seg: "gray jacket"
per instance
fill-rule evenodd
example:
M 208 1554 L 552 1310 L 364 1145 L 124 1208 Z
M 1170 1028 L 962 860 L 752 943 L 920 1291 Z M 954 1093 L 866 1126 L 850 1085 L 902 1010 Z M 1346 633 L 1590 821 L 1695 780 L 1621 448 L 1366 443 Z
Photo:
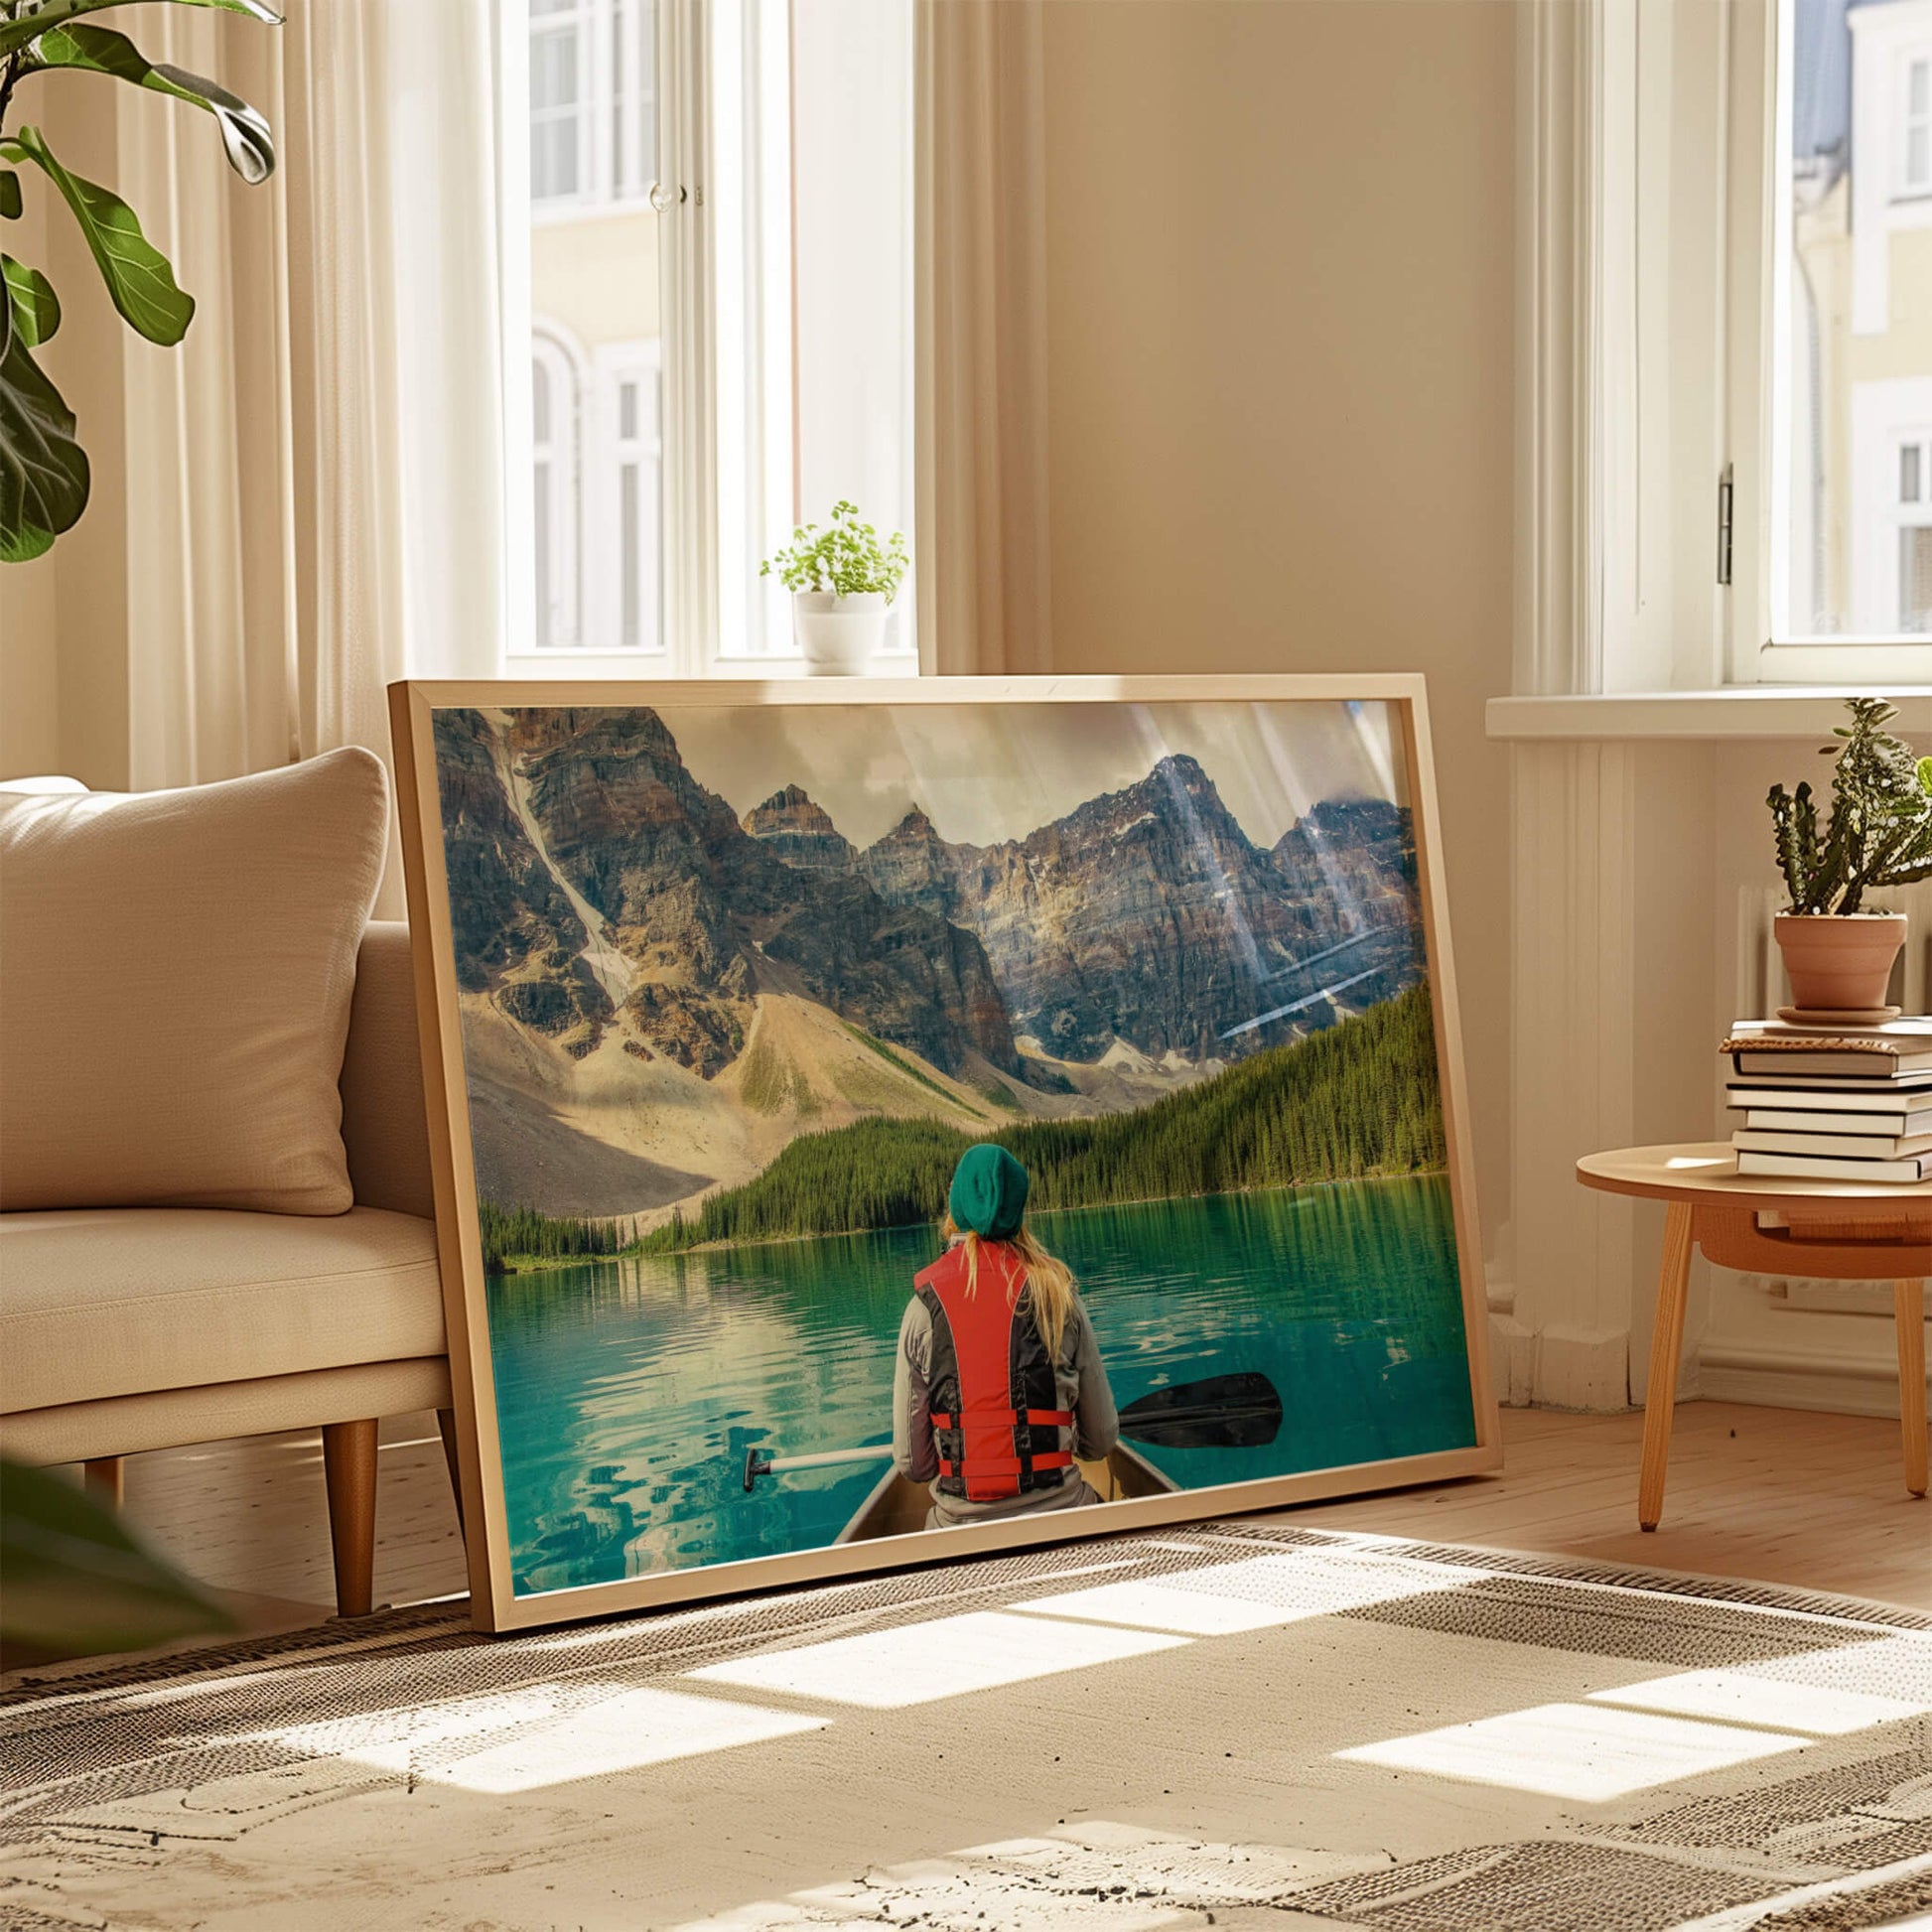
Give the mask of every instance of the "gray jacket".
M 1074 1469 L 1060 1491 L 1035 1492 L 990 1501 L 973 1501 L 938 1491 L 939 1458 L 929 1411 L 932 1335 L 930 1314 L 916 1295 L 909 1301 L 902 1320 L 895 1363 L 894 1451 L 899 1472 L 913 1480 L 931 1484 L 936 1513 L 943 1522 L 957 1523 L 1038 1511 L 1062 1503 L 1094 1500 Z M 1119 1439 L 1117 1410 L 1086 1310 L 1075 1293 L 1054 1369 L 1060 1407 L 1074 1414 L 1074 1427 L 1057 1431 L 1062 1445 L 1083 1460 L 1099 1460 L 1109 1455 Z

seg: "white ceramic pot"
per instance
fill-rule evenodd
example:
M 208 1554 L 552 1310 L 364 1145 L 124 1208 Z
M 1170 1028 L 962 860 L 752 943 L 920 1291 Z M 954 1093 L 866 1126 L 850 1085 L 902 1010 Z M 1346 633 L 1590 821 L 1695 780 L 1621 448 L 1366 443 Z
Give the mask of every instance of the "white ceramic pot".
M 793 592 L 792 603 L 795 634 L 809 675 L 863 675 L 883 642 L 891 603 L 884 593 L 839 594 L 820 591 Z

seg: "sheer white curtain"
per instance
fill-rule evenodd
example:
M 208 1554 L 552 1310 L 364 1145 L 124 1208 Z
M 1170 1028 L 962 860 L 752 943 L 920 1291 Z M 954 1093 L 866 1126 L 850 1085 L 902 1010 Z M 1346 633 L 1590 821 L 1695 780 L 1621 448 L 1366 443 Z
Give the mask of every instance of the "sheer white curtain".
M 490 0 L 311 0 L 278 31 L 208 13 L 172 12 L 147 24 L 145 52 L 220 79 L 264 109 L 276 132 L 281 164 L 268 187 L 249 191 L 229 176 L 213 127 L 190 110 L 123 88 L 115 106 L 122 189 L 200 306 L 185 343 L 171 353 L 128 340 L 126 379 L 130 780 L 138 789 L 227 777 L 354 742 L 388 756 L 385 683 L 401 675 L 490 675 L 498 664 L 502 496 L 493 7 Z M 392 867 L 382 909 L 400 907 Z
M 928 667 L 941 672 L 1036 672 L 1051 668 L 1046 398 L 1045 207 L 1042 17 L 1040 0 L 917 0 L 915 277 L 919 632 Z

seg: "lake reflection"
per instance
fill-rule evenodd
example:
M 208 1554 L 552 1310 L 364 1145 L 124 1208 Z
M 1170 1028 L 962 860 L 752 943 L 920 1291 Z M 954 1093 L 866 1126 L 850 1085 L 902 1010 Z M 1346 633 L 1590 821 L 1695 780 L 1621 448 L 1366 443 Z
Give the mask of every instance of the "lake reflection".
M 878 1479 L 884 1462 L 779 1474 L 743 1491 L 747 1448 L 794 1454 L 889 1441 L 893 1346 L 914 1274 L 938 1253 L 933 1230 L 918 1228 L 647 1259 L 627 1258 L 488 1282 L 488 1306 L 515 1585 L 519 1595 L 832 1543 Z M 1036 1233 L 1075 1268 L 1121 1406 L 1157 1387 L 1235 1369 L 1261 1370 L 1281 1389 L 1286 1419 L 1276 1443 L 1263 1449 L 1143 1451 L 1183 1488 L 1466 1447 L 1475 1441 L 1449 1185 L 1435 1175 L 1032 1216 Z

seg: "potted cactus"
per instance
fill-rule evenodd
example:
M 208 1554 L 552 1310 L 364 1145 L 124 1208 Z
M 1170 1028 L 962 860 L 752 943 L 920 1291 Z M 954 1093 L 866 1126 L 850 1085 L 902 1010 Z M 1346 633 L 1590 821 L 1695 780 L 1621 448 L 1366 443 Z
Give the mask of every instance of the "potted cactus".
M 1798 1011 L 1847 1024 L 1889 1017 L 1884 1001 L 1891 970 L 1904 941 L 1907 923 L 1903 913 L 1866 909 L 1865 895 L 1932 877 L 1932 759 L 1921 759 L 1885 729 L 1895 709 L 1880 699 L 1848 699 L 1852 723 L 1835 731 L 1836 744 L 1821 748 L 1821 756 L 1834 757 L 1829 812 L 1822 820 L 1810 783 L 1800 782 L 1793 793 L 1774 783 L 1767 797 L 1789 905 L 1776 919 L 1775 930 Z
M 829 527 L 807 524 L 796 529 L 791 542 L 760 566 L 760 576 L 777 574 L 792 593 L 794 629 L 810 675 L 862 674 L 883 640 L 890 609 L 910 564 L 903 535 L 897 532 L 883 544 L 874 526 L 860 522 L 856 505 L 844 499 L 834 505 Z

